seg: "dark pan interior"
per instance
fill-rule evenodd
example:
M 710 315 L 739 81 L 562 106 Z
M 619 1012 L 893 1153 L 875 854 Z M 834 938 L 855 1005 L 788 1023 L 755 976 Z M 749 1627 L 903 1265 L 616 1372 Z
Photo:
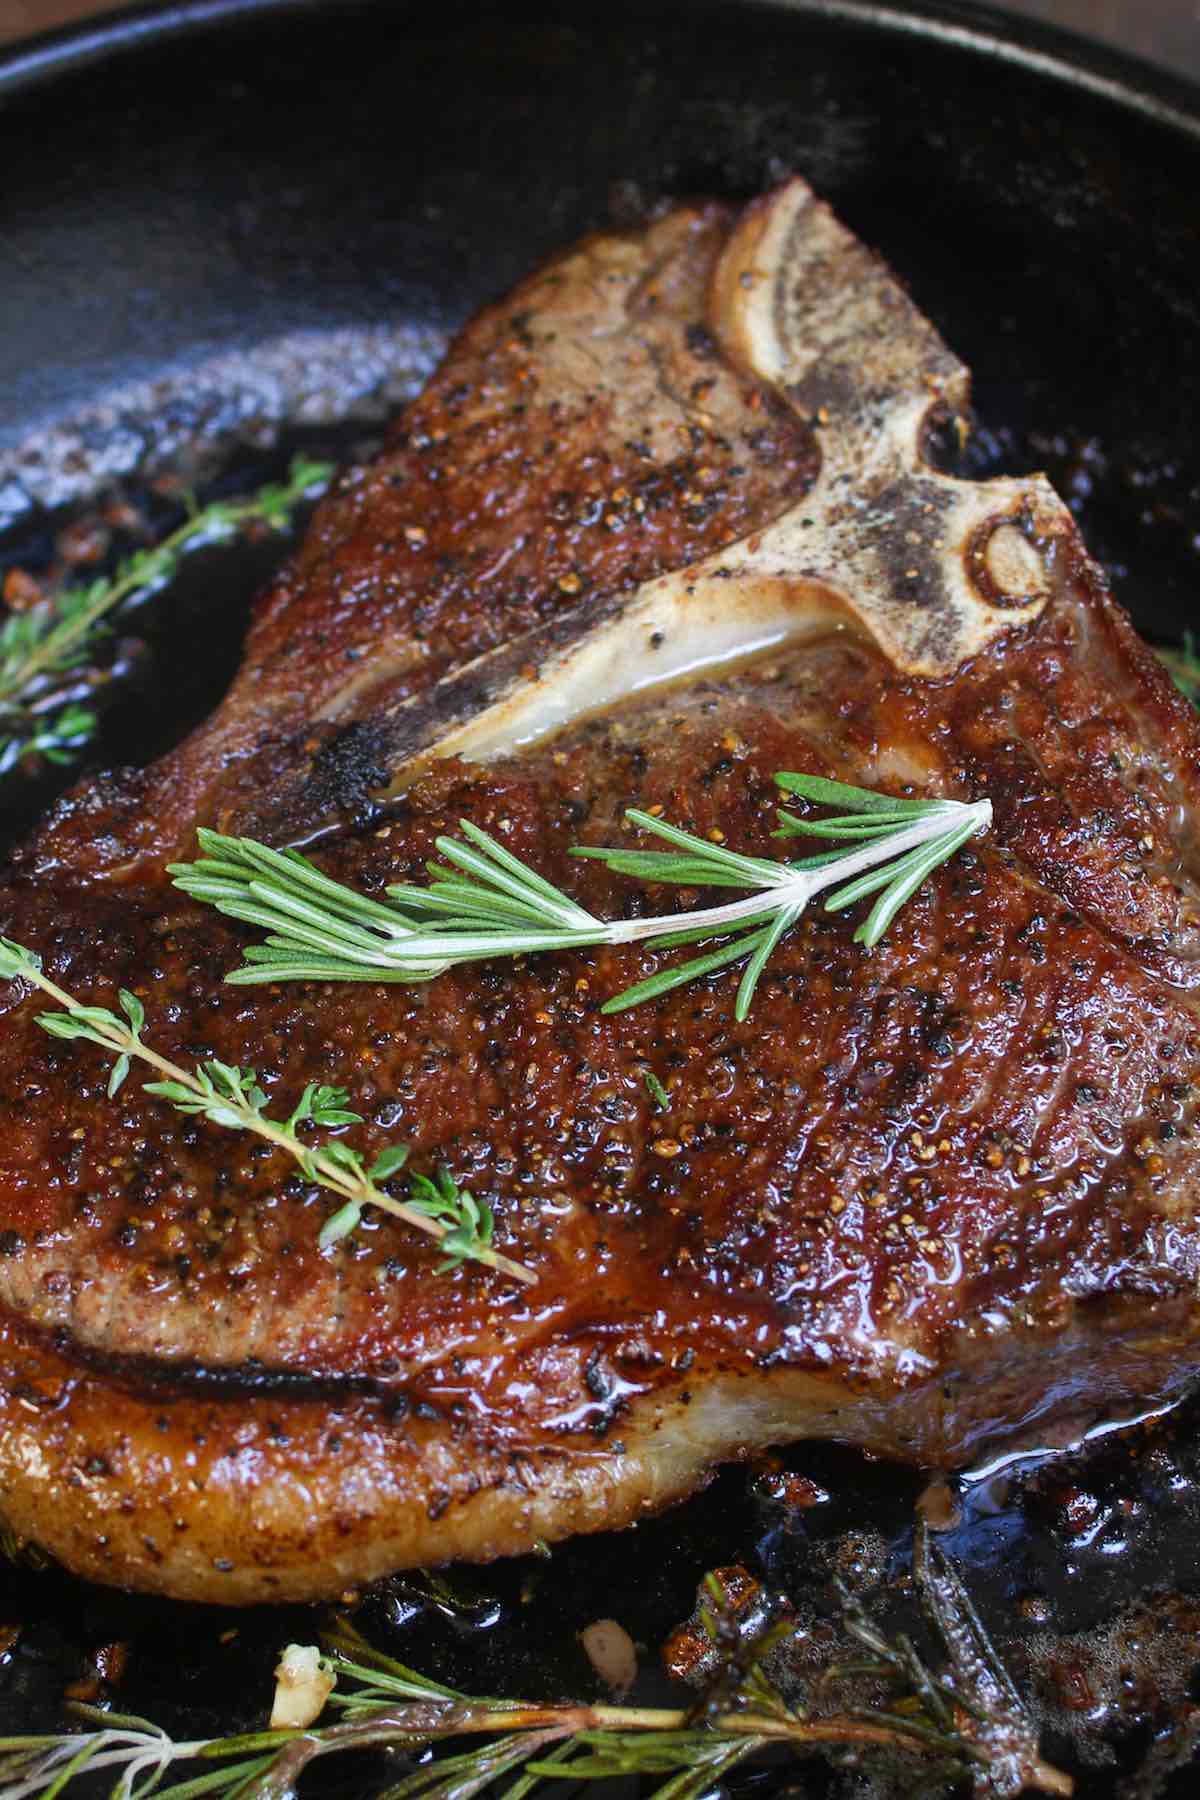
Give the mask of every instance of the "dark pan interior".
M 427 368 L 448 330 L 559 244 L 671 194 L 748 195 L 795 168 L 895 265 L 975 375 L 979 431 L 966 463 L 975 471 L 1048 467 L 1144 631 L 1171 640 L 1195 622 L 1200 558 L 1200 102 L 1177 84 L 1041 31 L 1001 34 L 993 15 L 960 6 L 922 13 L 863 4 L 582 5 L 213 3 L 143 13 L 15 55 L 1 69 L 0 560 L 35 565 L 64 519 L 114 489 L 156 507 L 163 475 L 244 489 L 301 446 L 348 454 L 368 445 L 379 417 Z M 1019 1479 L 975 1486 L 949 1542 L 1019 1675 L 1044 1709 L 1053 1751 L 1082 1772 L 1082 1796 L 1107 1796 L 1188 1708 L 1196 1680 L 1199 1613 L 1190 1599 L 1200 1541 L 1194 1408 L 1172 1422 Z M 547 1563 L 457 1576 L 458 1602 L 433 1604 L 404 1582 L 369 1603 L 369 1626 L 409 1661 L 486 1690 L 592 1691 L 575 1632 L 598 1613 L 615 1613 L 648 1646 L 689 1610 L 696 1579 L 713 1562 L 748 1561 L 818 1608 L 831 1561 L 899 1605 L 918 1479 L 831 1449 L 789 1453 L 833 1498 L 805 1515 L 781 1513 L 743 1471 L 723 1474 L 705 1497 L 634 1534 L 568 1546 Z M 119 1638 L 134 1645 L 119 1702 L 193 1734 L 250 1723 L 268 1697 L 273 1648 L 315 1628 L 296 1613 L 235 1616 L 134 1601 L 0 1565 L 0 1619 L 26 1623 L 21 1644 L 0 1658 L 0 1730 L 44 1728 L 97 1645 Z M 212 704 L 233 667 L 246 607 L 271 554 L 203 562 L 159 608 L 139 677 L 110 715 L 99 756 L 148 757 Z M 787 1779 L 803 1795 L 865 1791 L 815 1766 Z M 9 788 L 1 828 L 16 831 L 43 795 Z M 1192 1793 L 1195 1766 L 1167 1777 L 1162 1793 Z

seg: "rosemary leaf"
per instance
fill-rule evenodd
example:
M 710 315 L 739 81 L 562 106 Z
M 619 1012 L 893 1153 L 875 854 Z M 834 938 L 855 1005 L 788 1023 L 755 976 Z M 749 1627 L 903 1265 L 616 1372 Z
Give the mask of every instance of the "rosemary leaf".
M 780 772 L 775 777 L 776 784 L 784 791 L 825 807 L 843 806 L 849 813 L 876 814 L 917 817 L 927 810 L 930 802 L 901 799 L 827 778 L 793 772 Z
M 735 1018 L 741 1021 L 747 1017 L 759 979 L 768 960 L 785 931 L 790 928 L 799 914 L 799 908 L 779 910 L 773 921 L 764 931 L 742 976 L 735 1003 Z
M 744 933 L 706 955 L 658 972 L 633 985 L 605 1002 L 601 1008 L 603 1014 L 614 1014 L 651 1000 L 751 955 L 767 938 L 769 930 L 761 929 Z
M 925 849 L 911 852 L 902 870 L 897 872 L 872 909 L 866 921 L 859 925 L 854 934 L 855 940 L 868 948 L 874 947 L 886 931 L 897 912 L 924 882 L 934 869 L 950 858 L 973 833 L 974 827 L 968 820 L 944 837 L 936 839 Z
M 615 873 L 649 883 L 669 883 L 687 886 L 705 886 L 746 887 L 745 876 L 702 859 L 652 852 L 613 850 L 590 847 L 580 847 L 573 850 L 572 855 L 602 860 Z
M 787 873 L 779 864 L 765 859 L 743 856 L 673 826 L 667 821 L 636 808 L 629 808 L 625 813 L 630 822 L 666 841 L 674 843 L 709 865 L 744 877 L 742 885 L 758 885 L 764 880 L 771 883 L 783 880 Z

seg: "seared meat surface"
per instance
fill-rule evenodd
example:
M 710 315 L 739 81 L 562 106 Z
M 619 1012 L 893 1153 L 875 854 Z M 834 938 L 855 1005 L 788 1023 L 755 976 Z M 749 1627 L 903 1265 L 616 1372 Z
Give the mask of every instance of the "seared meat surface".
M 537 1275 L 527 1290 L 475 1265 L 439 1277 L 436 1249 L 385 1217 L 323 1254 L 316 1234 L 334 1203 L 269 1147 L 179 1116 L 129 1080 L 111 1103 L 99 1051 L 50 1039 L 33 1022 L 43 1003 L 12 986 L 0 1001 L 0 1513 L 84 1574 L 199 1599 L 329 1595 L 400 1565 L 516 1552 L 538 1539 L 624 1523 L 693 1489 L 716 1460 L 783 1439 L 828 1434 L 936 1467 L 960 1463 L 993 1438 L 1171 1393 L 1199 1366 L 1196 1110 L 1200 732 L 1042 490 L 969 490 L 1031 535 L 1047 585 L 969 612 L 949 577 L 909 632 L 903 581 L 980 553 L 977 527 L 927 543 L 903 523 L 896 593 L 838 595 L 818 554 L 798 578 L 809 626 L 746 661 L 628 697 L 550 733 L 522 732 L 573 657 L 625 639 L 675 574 L 762 544 L 799 503 L 867 541 L 853 492 L 821 499 L 851 456 L 815 442 L 800 384 L 760 365 L 736 297 L 790 269 L 804 230 L 837 231 L 797 183 L 736 226 L 717 208 L 673 213 L 640 236 L 590 242 L 471 326 L 374 468 L 348 474 L 258 615 L 238 684 L 214 721 L 157 769 L 80 789 L 27 849 L 0 900 L 0 930 L 36 948 L 54 980 L 100 1005 L 128 986 L 146 1003 L 148 1040 L 170 1057 L 253 1063 L 279 1114 L 309 1080 L 344 1081 L 367 1148 L 401 1140 L 494 1205 L 498 1244 Z M 171 890 L 160 867 L 211 820 L 287 841 L 297 818 L 337 826 L 310 853 L 324 870 L 366 892 L 419 877 L 437 834 L 471 818 L 600 915 L 694 904 L 683 890 L 650 894 L 568 848 L 622 840 L 631 804 L 760 856 L 786 853 L 772 837 L 777 769 L 806 770 L 896 791 L 993 799 L 994 827 L 921 889 L 871 955 L 852 942 L 855 918 L 812 911 L 781 943 L 740 1026 L 727 971 L 612 1018 L 602 1001 L 675 954 L 637 945 L 465 967 L 420 987 L 223 987 L 248 934 Z M 925 388 L 912 433 L 932 403 L 962 404 L 960 372 L 915 314 Z M 452 753 L 499 718 L 513 742 L 483 762 Z M 863 427 L 878 432 L 895 396 L 868 392 Z M 902 520 L 909 489 L 889 476 L 886 502 Z M 785 207 L 778 266 L 762 247 Z M 702 592 L 685 572 L 676 605 Z

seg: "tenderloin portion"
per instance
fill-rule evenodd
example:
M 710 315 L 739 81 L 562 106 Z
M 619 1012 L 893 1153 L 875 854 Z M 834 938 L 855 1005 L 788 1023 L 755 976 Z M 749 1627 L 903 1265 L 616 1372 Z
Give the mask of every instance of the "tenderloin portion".
M 126 985 L 146 1003 L 149 1039 L 168 1056 L 253 1063 L 277 1113 L 311 1080 L 344 1081 L 367 1149 L 401 1139 L 494 1205 L 499 1246 L 536 1272 L 531 1290 L 472 1266 L 438 1277 L 436 1250 L 387 1218 L 323 1255 L 316 1234 L 333 1203 L 269 1148 L 175 1114 L 129 1080 L 110 1103 L 101 1053 L 39 1032 L 37 999 L 0 991 L 0 1513 L 86 1575 L 214 1601 L 323 1596 L 405 1564 L 512 1553 L 543 1539 L 624 1523 L 695 1488 L 715 1462 L 779 1440 L 827 1434 L 930 1466 L 961 1464 L 992 1440 L 1171 1394 L 1200 1366 L 1196 1141 L 1200 738 L 1192 715 L 1117 611 L 1046 484 L 948 482 L 919 459 L 927 414 L 964 403 L 965 374 L 874 260 L 796 182 L 731 223 L 713 208 L 670 215 L 642 236 L 590 243 L 471 327 L 379 466 L 347 477 L 260 615 L 238 683 L 213 723 L 137 785 L 82 789 L 31 846 L 0 904 L 0 930 L 37 948 L 55 980 L 101 1005 Z M 419 987 L 223 988 L 246 934 L 169 889 L 159 869 L 202 819 L 236 823 L 282 843 L 315 834 L 319 866 L 367 892 L 417 877 L 438 833 L 469 817 L 601 915 L 629 914 L 647 894 L 568 848 L 619 840 L 632 803 L 770 856 L 777 769 L 801 769 L 895 790 L 993 799 L 994 828 L 928 882 L 870 956 L 851 941 L 855 919 L 813 911 L 782 943 L 741 1026 L 726 973 L 610 1019 L 601 1002 L 672 955 L 639 945 L 467 967 Z M 765 639 L 757 656 L 639 692 L 652 677 Z

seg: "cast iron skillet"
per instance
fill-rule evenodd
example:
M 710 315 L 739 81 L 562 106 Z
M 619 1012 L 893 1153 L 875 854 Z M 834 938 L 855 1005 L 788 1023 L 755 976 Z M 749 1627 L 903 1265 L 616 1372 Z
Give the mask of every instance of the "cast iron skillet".
M 115 489 L 153 506 L 163 474 L 245 486 L 298 446 L 355 449 L 393 392 L 421 373 L 447 330 L 566 240 L 670 193 L 750 194 L 797 168 L 891 261 L 975 373 L 980 429 L 969 468 L 1050 468 L 1146 632 L 1174 638 L 1193 620 L 1200 563 L 1200 95 L 1177 81 L 1063 36 L 971 7 L 874 5 L 858 0 L 482 6 L 345 0 L 196 0 L 127 14 L 13 51 L 0 64 L 0 557 L 36 561 L 70 506 Z M 1044 1706 L 1051 1752 L 1083 1772 L 1082 1794 L 1104 1796 L 1168 1733 L 1191 1694 L 1197 1616 L 1187 1596 L 1200 1546 L 1193 1413 L 1009 1484 L 972 1487 L 960 1526 L 946 1535 L 1019 1678 Z M 409 1660 L 482 1691 L 593 1691 L 574 1633 L 596 1614 L 615 1614 L 649 1645 L 689 1611 L 696 1578 L 711 1563 L 748 1559 L 805 1605 L 819 1604 L 827 1556 L 898 1592 L 919 1478 L 828 1447 L 789 1455 L 833 1495 L 829 1505 L 786 1515 L 740 1471 L 641 1532 L 563 1547 L 550 1563 L 456 1576 L 458 1600 L 432 1603 L 407 1582 L 368 1603 L 367 1624 Z M 193 1736 L 252 1722 L 269 1693 L 272 1650 L 315 1626 L 298 1612 L 230 1615 L 108 1596 L 57 1575 L 0 1571 L 0 1618 L 26 1624 L 17 1652 L 0 1656 L 0 1730 L 50 1726 L 64 1685 L 106 1640 L 133 1644 L 118 1702 Z M 149 756 L 212 704 L 229 674 L 260 559 L 219 565 L 156 611 L 139 677 L 110 715 L 99 757 Z M 802 1772 L 792 1791 L 846 1792 L 840 1777 Z M 9 831 L 34 803 L 7 793 Z M 1162 1791 L 1190 1792 L 1185 1768 Z

